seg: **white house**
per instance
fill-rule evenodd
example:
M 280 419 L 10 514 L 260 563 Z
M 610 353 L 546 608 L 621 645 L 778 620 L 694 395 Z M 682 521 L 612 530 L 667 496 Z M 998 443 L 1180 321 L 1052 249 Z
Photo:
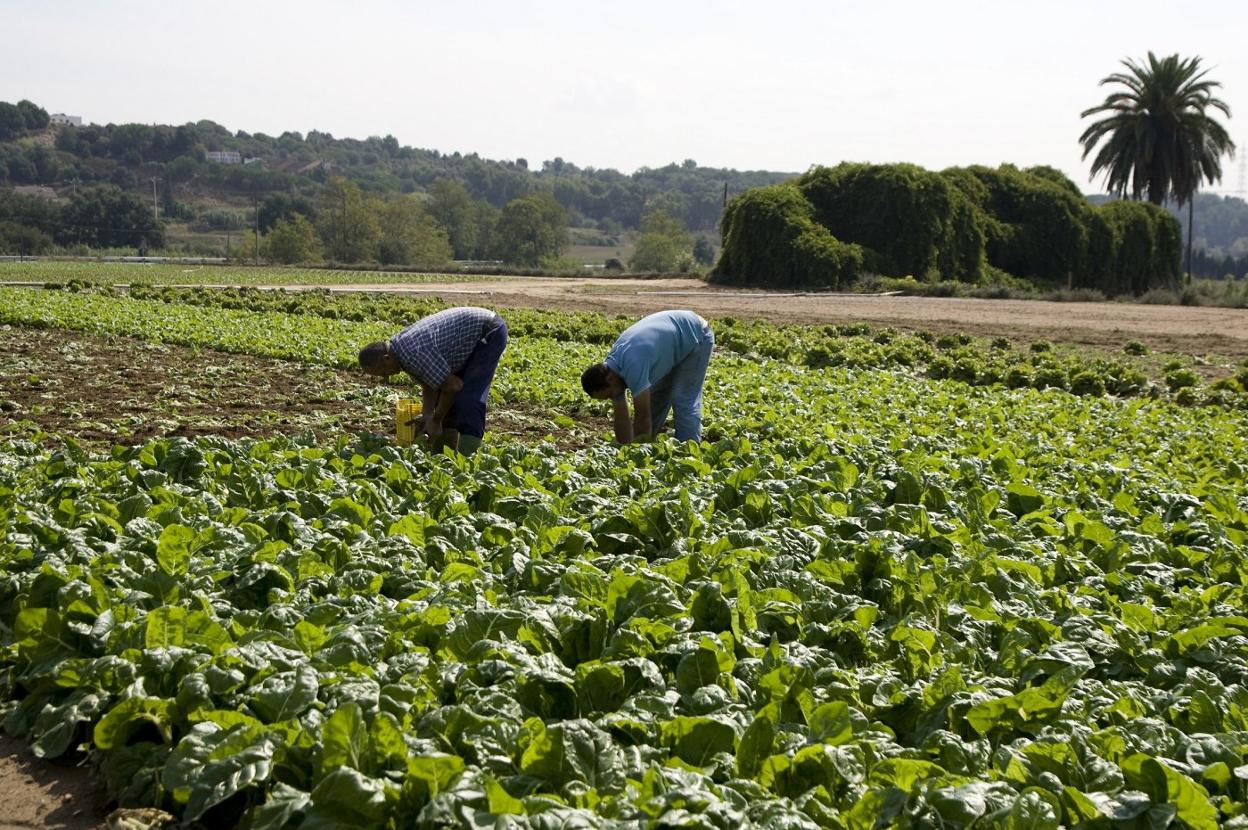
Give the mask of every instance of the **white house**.
M 50 115 L 50 124 L 61 124 L 77 126 L 82 126 L 82 118 L 79 116 L 69 115 L 61 113 L 55 113 Z
M 205 152 L 205 161 L 223 164 L 242 164 L 242 159 L 241 154 L 237 151 L 218 151 L 210 150 Z

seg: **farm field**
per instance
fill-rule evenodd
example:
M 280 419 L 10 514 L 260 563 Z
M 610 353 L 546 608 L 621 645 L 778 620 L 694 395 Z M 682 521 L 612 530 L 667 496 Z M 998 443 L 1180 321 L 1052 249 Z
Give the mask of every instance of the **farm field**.
M 1137 322 L 1092 344 L 998 322 L 960 334 L 954 319 L 870 324 L 772 298 L 757 315 L 649 283 L 612 296 L 597 282 L 526 281 L 532 293 L 508 293 L 494 280 L 489 295 L 436 297 L 168 288 L 0 289 L 0 677 L 4 729 L 45 758 L 87 762 L 116 805 L 157 808 L 207 827 L 697 827 L 1204 828 L 1248 826 L 1248 378 L 1233 318 L 1188 317 L 1188 330 L 1149 329 L 1149 307 L 1125 306 Z M 472 460 L 392 446 L 389 414 L 401 389 L 352 372 L 355 349 L 448 302 L 504 306 L 513 334 L 492 392 L 491 433 Z M 641 310 L 688 306 L 712 315 L 719 345 L 707 380 L 703 444 L 609 445 L 607 409 L 580 393 L 578 375 Z
M 696 278 L 546 277 L 417 274 L 376 271 L 346 272 L 316 269 L 38 262 L 0 263 L 0 284 L 16 282 L 59 283 L 63 282 L 228 285 L 321 289 L 337 292 L 360 291 L 451 297 L 462 303 L 617 314 L 647 313 L 677 305 L 694 309 L 705 316 L 804 324 L 860 322 L 905 330 L 971 334 L 982 337 L 1004 336 L 1025 344 L 1041 339 L 1099 350 L 1118 351 L 1128 340 L 1139 340 L 1155 351 L 1228 358 L 1232 364 L 1248 356 L 1248 311 L 1242 309 L 1103 302 L 1056 302 L 1033 300 L 994 300 L 752 291 L 712 286 Z

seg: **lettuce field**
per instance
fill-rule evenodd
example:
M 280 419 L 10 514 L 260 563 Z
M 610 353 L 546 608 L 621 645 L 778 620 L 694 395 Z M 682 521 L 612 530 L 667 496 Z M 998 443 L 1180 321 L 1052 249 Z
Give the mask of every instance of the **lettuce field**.
M 1209 380 L 1192 357 L 1102 353 L 849 327 L 713 321 L 720 344 L 708 375 L 704 442 L 611 445 L 607 410 L 580 393 L 578 377 L 629 321 L 597 315 L 502 309 L 513 330 L 491 397 L 500 425 L 473 459 L 393 446 L 386 412 L 401 388 L 346 378 L 358 346 L 440 306 L 435 301 L 151 287 L 124 293 L 88 285 L 74 291 L 0 288 L 0 339 L 39 333 L 125 344 L 137 360 L 183 363 L 176 393 L 209 420 L 193 436 L 125 434 L 110 413 L 84 413 L 97 427 L 89 439 L 47 416 L 73 390 L 29 393 L 56 373 L 14 361 L 0 369 L 0 562 L 0 684 L 4 729 L 47 758 L 77 757 L 95 766 L 117 805 L 157 807 L 199 827 L 323 828 L 998 828 L 1002 830 L 1248 828 L 1248 368 Z M 313 376 L 332 417 L 308 410 L 245 430 L 212 409 L 223 354 L 270 362 L 250 376 L 261 401 L 280 371 Z M 190 417 L 190 406 L 166 406 L 163 418 Z

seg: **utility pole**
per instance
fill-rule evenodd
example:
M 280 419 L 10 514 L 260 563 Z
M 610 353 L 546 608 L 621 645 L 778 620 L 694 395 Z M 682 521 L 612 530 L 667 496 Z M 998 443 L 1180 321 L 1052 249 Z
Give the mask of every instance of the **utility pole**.
M 260 235 L 259 228 L 258 205 L 258 195 L 253 192 L 254 229 L 255 241 L 255 260 L 257 267 L 260 263 L 259 252 L 259 239 Z
M 158 218 L 157 185 L 159 178 L 153 176 L 150 180 L 152 184 L 153 200 L 153 212 L 154 218 Z

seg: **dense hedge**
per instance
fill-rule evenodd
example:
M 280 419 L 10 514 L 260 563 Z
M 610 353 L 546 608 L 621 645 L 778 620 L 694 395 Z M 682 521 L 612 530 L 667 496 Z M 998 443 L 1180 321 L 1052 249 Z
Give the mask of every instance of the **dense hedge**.
M 936 174 L 910 164 L 880 165 L 846 163 L 833 167 L 816 167 L 789 183 L 748 191 L 731 203 L 722 220 L 724 244 L 711 280 L 719 283 L 836 286 L 862 273 L 975 282 L 998 272 L 1048 285 L 1095 288 L 1110 294 L 1142 291 L 1173 282 L 1179 274 L 1180 226 L 1164 209 L 1145 203 L 1112 203 L 1094 208 L 1070 180 L 1049 166 L 1021 170 L 1013 166 L 952 168 Z
M 941 274 L 954 279 L 976 281 L 982 265 L 983 236 L 976 224 L 973 211 L 964 198 L 942 177 L 911 164 L 873 165 L 845 163 L 834 167 L 815 167 L 798 179 L 798 186 L 814 208 L 816 221 L 838 238 L 862 245 L 867 251 L 867 269 L 888 276 Z
M 979 166 L 947 170 L 940 174 L 965 192 L 979 210 L 979 220 L 984 229 L 985 251 L 989 264 L 1017 277 L 1064 282 L 1083 267 L 1087 248 L 1088 230 L 1083 216 L 1092 208 L 1084 197 L 1045 176 L 1025 173 L 1010 165 L 994 169 Z M 979 186 L 967 187 L 973 181 Z
M 1104 204 L 1095 210 L 1105 220 L 1113 235 L 1113 255 L 1109 260 L 1105 275 L 1107 290 L 1112 293 L 1142 293 L 1150 288 L 1172 283 L 1180 274 L 1181 236 L 1177 221 L 1161 207 L 1144 202 L 1117 201 Z
M 723 221 L 724 237 L 721 255 L 712 277 L 713 281 L 728 284 L 769 284 L 791 286 L 839 286 L 863 272 L 864 254 L 862 246 L 841 242 L 825 227 L 813 221 L 813 208 L 796 186 L 788 183 L 752 189 L 737 197 L 726 208 Z

